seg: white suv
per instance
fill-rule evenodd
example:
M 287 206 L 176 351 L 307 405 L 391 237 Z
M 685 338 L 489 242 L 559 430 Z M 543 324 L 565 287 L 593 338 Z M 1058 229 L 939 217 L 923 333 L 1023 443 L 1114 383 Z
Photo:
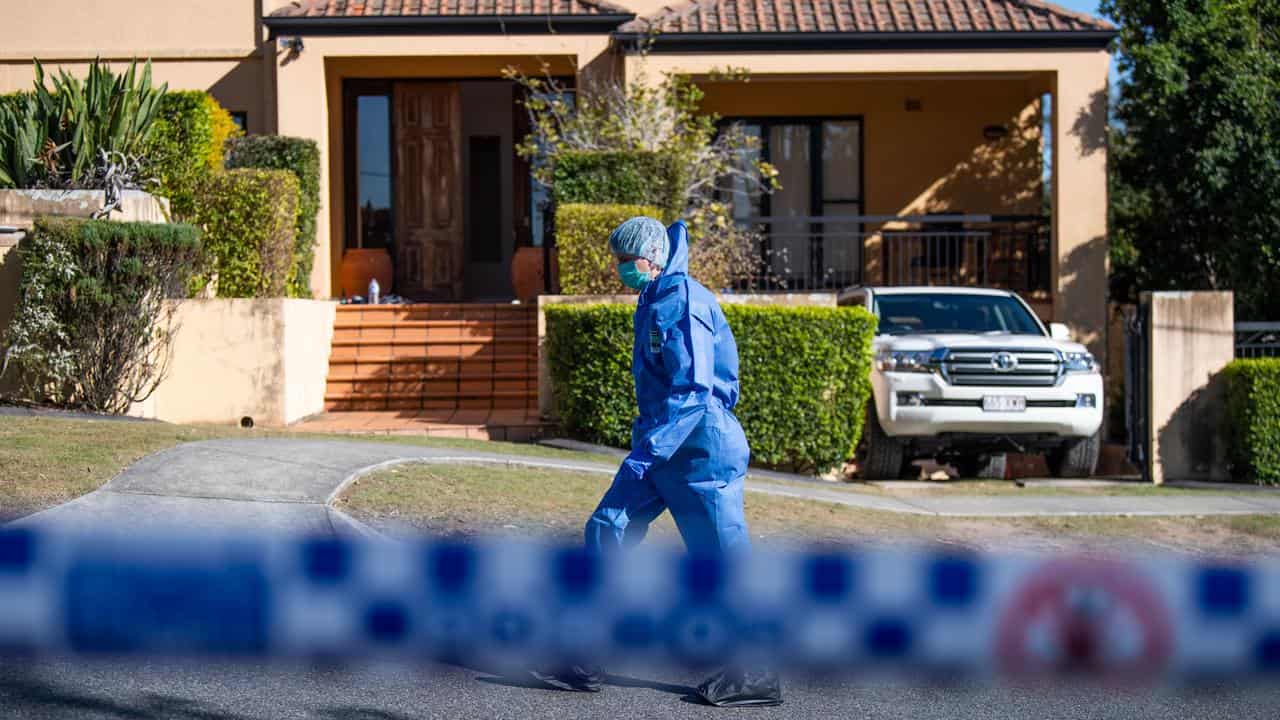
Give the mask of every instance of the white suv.
M 851 295 L 879 318 L 872 375 L 873 404 L 869 409 L 862 466 L 864 478 L 884 479 L 913 476 L 912 461 L 927 458 L 954 465 L 963 477 L 1003 479 L 1007 452 L 1044 452 L 1051 472 L 1058 477 L 1086 477 L 1095 471 L 1101 446 L 1103 383 L 1096 360 L 1082 345 L 1068 341 L 1067 327 L 1055 323 L 1047 329 L 1020 297 L 1009 291 L 970 288 L 901 287 L 853 289 Z

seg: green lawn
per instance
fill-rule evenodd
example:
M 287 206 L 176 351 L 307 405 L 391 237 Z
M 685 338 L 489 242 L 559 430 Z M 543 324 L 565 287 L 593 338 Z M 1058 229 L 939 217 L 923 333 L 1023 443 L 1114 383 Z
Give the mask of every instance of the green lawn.
M 329 438 L 342 441 L 369 441 L 473 449 L 496 453 L 536 455 L 551 458 L 599 460 L 598 456 L 530 445 L 408 436 L 358 436 L 306 434 L 222 426 L 187 426 L 153 422 L 0 416 L 0 521 L 11 519 L 62 503 L 96 489 L 131 463 L 146 455 L 189 441 L 223 438 L 270 437 Z
M 1274 548 L 1280 541 L 1280 516 L 1250 516 L 1191 518 L 1065 518 L 997 519 L 943 518 L 866 510 L 830 503 L 748 493 L 745 501 L 752 537 L 767 539 L 844 540 L 854 541 L 925 540 L 986 549 L 1049 549 L 1071 547 L 1110 549 L 1122 544 L 1207 552 L 1252 552 Z M 480 465 L 441 465 L 409 464 L 373 473 L 352 485 L 338 501 L 341 508 L 376 526 L 449 534 L 498 533 L 539 534 L 574 540 L 580 537 L 583 523 L 609 482 L 609 475 L 541 469 L 517 469 Z M 652 535 L 675 539 L 674 525 L 666 514 L 654 526 Z
M 1053 547 L 1072 542 L 1100 545 L 1131 541 L 1212 552 L 1266 549 L 1280 543 L 1280 517 L 1250 516 L 1172 519 L 1078 518 L 1032 520 L 946 519 L 862 510 L 841 505 L 748 493 L 747 509 L 754 536 L 870 540 L 887 538 L 926 539 L 983 547 L 1019 546 Z M 612 458 L 533 445 L 405 436 L 320 435 L 220 426 L 184 426 L 161 423 L 53 418 L 0 417 L 0 520 L 11 519 L 69 500 L 95 489 L 140 457 L 184 442 L 216 438 L 293 437 L 451 447 L 611 464 Z M 437 466 L 411 465 L 384 471 L 361 480 L 340 501 L 346 509 L 372 522 L 401 521 L 422 529 L 444 532 L 506 531 L 548 533 L 568 538 L 579 538 L 582 524 L 608 483 L 610 475 L 484 465 Z M 1071 494 L 1076 493 L 1137 494 L 1203 493 L 1208 491 L 1134 485 L 1093 489 L 1018 488 L 1011 483 L 955 481 L 944 484 L 925 484 L 918 490 L 887 490 L 868 485 L 829 483 L 823 487 L 861 493 Z M 674 527 L 666 516 L 655 525 L 654 534 L 674 537 Z

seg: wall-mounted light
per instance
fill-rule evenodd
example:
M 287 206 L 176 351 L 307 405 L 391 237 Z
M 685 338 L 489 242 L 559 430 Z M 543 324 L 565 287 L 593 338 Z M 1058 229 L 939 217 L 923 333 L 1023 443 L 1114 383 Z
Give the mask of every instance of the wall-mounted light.
M 301 53 L 304 48 L 304 43 L 302 37 L 298 36 L 279 37 L 279 47 L 295 55 Z
M 989 141 L 998 141 L 1007 137 L 1009 130 L 1003 125 L 988 125 L 983 128 L 983 137 Z

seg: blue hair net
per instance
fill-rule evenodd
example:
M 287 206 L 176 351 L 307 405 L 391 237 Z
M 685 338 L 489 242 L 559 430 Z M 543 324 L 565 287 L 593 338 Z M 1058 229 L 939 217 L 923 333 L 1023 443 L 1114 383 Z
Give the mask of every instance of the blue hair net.
M 614 254 L 641 257 L 660 267 L 666 267 L 670 246 L 666 228 L 660 221 L 649 217 L 639 216 L 626 220 L 613 230 L 609 239 L 610 249 Z

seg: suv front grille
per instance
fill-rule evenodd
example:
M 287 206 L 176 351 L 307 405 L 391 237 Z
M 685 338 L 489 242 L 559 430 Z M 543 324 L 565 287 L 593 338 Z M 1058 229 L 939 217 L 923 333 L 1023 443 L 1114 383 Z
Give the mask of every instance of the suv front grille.
M 1062 363 L 1059 353 L 1051 350 L 969 349 L 947 351 L 940 364 L 941 374 L 948 383 L 955 386 L 1049 387 L 1056 386 L 1061 375 Z M 1002 364 L 998 359 L 1006 360 Z

